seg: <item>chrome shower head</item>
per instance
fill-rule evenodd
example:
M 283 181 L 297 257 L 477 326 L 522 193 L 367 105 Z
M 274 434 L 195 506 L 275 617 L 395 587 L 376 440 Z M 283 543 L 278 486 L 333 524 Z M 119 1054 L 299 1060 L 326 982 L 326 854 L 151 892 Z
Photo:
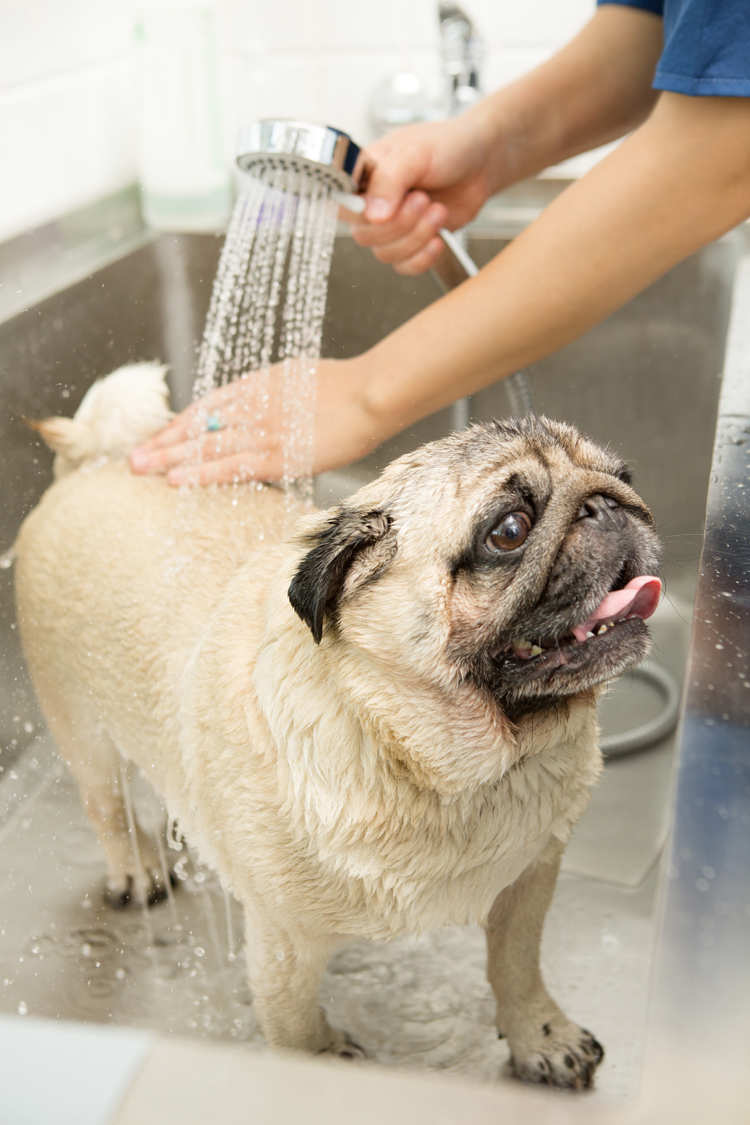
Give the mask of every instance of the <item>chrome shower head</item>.
M 327 125 L 314 124 L 288 119 L 263 119 L 246 127 L 240 134 L 239 149 L 236 161 L 239 168 L 251 174 L 262 169 L 280 169 L 303 170 L 342 193 L 357 193 L 365 191 L 371 165 L 360 148 L 346 133 Z

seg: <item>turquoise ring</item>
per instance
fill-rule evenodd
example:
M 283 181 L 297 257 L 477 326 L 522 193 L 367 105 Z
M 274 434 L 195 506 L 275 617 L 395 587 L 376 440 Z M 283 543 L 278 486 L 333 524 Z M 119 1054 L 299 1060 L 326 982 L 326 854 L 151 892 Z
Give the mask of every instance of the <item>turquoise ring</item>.
M 205 427 L 208 432 L 215 432 L 221 430 L 223 427 L 220 417 L 216 412 L 207 417 Z

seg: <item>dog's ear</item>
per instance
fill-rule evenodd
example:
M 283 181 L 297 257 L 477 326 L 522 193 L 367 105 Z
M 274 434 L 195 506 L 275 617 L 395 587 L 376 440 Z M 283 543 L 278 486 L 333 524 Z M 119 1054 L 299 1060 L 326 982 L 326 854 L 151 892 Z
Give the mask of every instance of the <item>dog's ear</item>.
M 334 612 L 347 579 L 349 592 L 379 573 L 395 554 L 396 544 L 390 518 L 380 510 L 364 512 L 344 507 L 331 516 L 319 531 L 312 534 L 307 541 L 313 546 L 303 558 L 289 587 L 288 595 L 293 608 L 310 629 L 316 643 L 320 642 L 326 617 Z

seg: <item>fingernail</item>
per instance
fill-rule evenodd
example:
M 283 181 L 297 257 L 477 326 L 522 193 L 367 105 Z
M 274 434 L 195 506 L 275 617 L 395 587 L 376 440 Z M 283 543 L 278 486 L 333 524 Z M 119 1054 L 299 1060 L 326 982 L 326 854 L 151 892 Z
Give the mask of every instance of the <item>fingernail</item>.
M 374 198 L 367 201 L 366 217 L 371 220 L 378 221 L 387 219 L 391 213 L 392 207 L 388 200 L 380 198 Z
M 130 462 L 131 466 L 134 471 L 147 471 L 151 466 L 151 460 L 148 453 L 140 449 L 134 449 L 130 455 Z

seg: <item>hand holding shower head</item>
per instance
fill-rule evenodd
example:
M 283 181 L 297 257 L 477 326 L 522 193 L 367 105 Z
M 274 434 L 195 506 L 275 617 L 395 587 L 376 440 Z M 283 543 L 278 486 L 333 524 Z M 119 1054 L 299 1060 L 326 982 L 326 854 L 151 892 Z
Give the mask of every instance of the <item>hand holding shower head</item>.
M 263 119 L 248 126 L 241 131 L 236 161 L 239 168 L 251 174 L 264 168 L 302 170 L 333 187 L 338 202 L 349 210 L 360 214 L 364 209 L 363 194 L 366 190 L 374 165 L 362 150 L 346 133 L 333 127 L 287 119 Z M 476 265 L 451 232 L 442 228 L 439 233 L 446 250 L 432 270 L 445 290 L 450 290 L 478 272 Z

